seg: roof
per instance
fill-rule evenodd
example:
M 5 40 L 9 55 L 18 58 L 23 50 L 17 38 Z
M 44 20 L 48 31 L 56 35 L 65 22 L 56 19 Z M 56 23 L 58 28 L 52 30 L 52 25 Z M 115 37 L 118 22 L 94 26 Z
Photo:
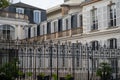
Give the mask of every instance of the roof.
M 51 8 L 47 9 L 47 14 L 53 12 L 61 9 L 61 7 L 62 6 L 58 5 L 56 6 L 55 6 Z
M 20 2 L 17 3 L 9 5 L 12 6 L 25 8 L 29 8 L 34 9 L 43 10 L 45 10 L 31 5 L 30 5 Z

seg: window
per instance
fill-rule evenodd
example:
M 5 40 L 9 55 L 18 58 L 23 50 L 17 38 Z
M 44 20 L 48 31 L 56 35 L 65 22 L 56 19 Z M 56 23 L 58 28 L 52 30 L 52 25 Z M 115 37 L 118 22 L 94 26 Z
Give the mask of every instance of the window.
M 66 30 L 68 30 L 69 23 L 68 19 L 65 20 Z
M 59 19 L 58 22 L 58 32 L 62 31 L 62 19 Z
M 15 31 L 14 27 L 13 27 L 9 25 L 0 25 L 0 39 L 6 40 L 9 39 L 7 40 L 12 39 L 14 39 L 15 35 Z
M 98 24 L 97 13 L 97 9 L 93 9 L 91 12 L 92 23 L 91 30 L 97 30 L 98 28 Z
M 109 24 L 110 27 L 116 26 L 116 6 L 117 5 L 113 4 L 109 6 L 110 17 Z
M 98 50 L 98 44 L 99 46 L 98 41 L 93 41 L 91 42 L 92 50 Z
M 50 34 L 51 32 L 51 22 L 48 22 L 47 25 L 47 34 Z
M 36 10 L 34 12 L 34 22 L 38 24 L 41 22 L 41 18 L 40 15 L 41 17 L 40 13 L 41 15 L 40 11 Z
M 82 27 L 83 24 L 82 19 L 82 15 L 79 15 L 79 21 L 78 19 L 79 23 L 78 27 Z
M 114 39 L 109 39 L 108 42 L 108 46 L 110 49 L 114 49 L 117 48 L 117 39 L 113 38 Z
M 54 21 L 53 24 L 54 28 L 54 32 L 55 32 L 59 31 L 57 29 L 57 21 Z
M 76 28 L 77 26 L 77 15 L 75 14 L 76 15 L 72 15 L 71 20 L 71 28 Z
M 36 36 L 36 29 L 35 31 L 36 28 L 35 27 L 33 28 L 34 32 L 34 36 Z
M 24 14 L 24 9 L 22 8 L 16 8 L 16 13 L 23 14 Z

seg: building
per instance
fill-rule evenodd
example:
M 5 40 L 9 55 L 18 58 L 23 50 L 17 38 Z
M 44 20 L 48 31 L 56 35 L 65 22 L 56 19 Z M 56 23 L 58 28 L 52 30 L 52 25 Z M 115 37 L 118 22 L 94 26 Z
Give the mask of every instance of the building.
M 64 0 L 64 4 L 58 5 L 47 10 L 47 20 L 43 20 L 43 22 L 37 24 L 39 24 L 36 28 L 32 27 L 28 29 L 28 34 L 31 34 L 28 39 L 24 39 L 28 37 L 26 37 L 22 40 L 21 45 L 22 47 L 19 48 L 19 56 L 18 54 L 21 64 L 18 66 L 23 69 L 23 72 L 33 72 L 33 79 L 40 73 L 45 73 L 46 75 L 50 75 L 54 73 L 59 74 L 59 77 L 65 77 L 66 74 L 72 74 L 72 75 L 75 79 L 76 80 L 86 80 L 90 79 L 95 80 L 99 80 L 95 73 L 101 62 L 109 62 L 114 70 L 113 69 L 113 74 L 112 76 L 115 80 L 115 78 L 119 78 L 119 70 L 120 66 L 119 59 L 120 53 L 119 55 L 120 39 L 119 33 L 120 34 L 119 28 L 120 24 L 119 22 L 120 16 L 120 7 L 119 9 L 120 1 L 118 0 Z M 90 46 L 90 50 L 86 47 Z M 81 42 L 84 46 L 81 47 Z
M 0 66 L 1 66 L 6 62 L 12 61 L 15 58 L 13 57 L 18 57 L 19 55 L 17 54 L 19 50 L 18 49 L 19 43 L 18 45 L 19 40 L 20 40 L 33 37 L 38 35 L 39 33 L 38 29 L 37 31 L 39 25 L 42 21 L 46 20 L 46 10 L 32 6 L 21 2 L 17 2 L 19 3 L 12 4 L 5 8 L 0 10 L 0 46 L 1 44 L 0 49 Z
M 6 8 L 5 8 L 1 11 L 4 15 L 4 12 L 6 12 L 6 16 L 4 17 L 8 17 L 9 19 L 9 17 L 14 19 L 15 18 L 11 16 L 13 15 L 7 16 L 7 12 L 13 14 L 14 17 L 15 15 L 18 19 L 22 17 L 23 19 L 24 20 L 24 16 L 26 18 L 27 15 L 27 24 L 26 25 L 22 25 L 22 22 L 21 25 L 17 23 L 15 26 L 18 25 L 16 26 L 20 26 L 18 28 L 22 29 L 18 31 L 20 32 L 17 31 L 18 33 L 17 37 L 16 37 L 12 39 L 17 39 L 18 36 L 19 39 L 30 38 L 34 36 L 36 36 L 39 34 L 39 31 L 37 31 L 37 27 L 41 22 L 46 20 L 46 11 L 42 9 L 29 5 L 21 2 L 17 2 L 19 3 L 12 4 Z M 13 23 L 15 22 L 10 22 Z M 24 21 L 22 21 L 24 22 L 26 21 Z M 34 32 L 34 35 L 33 34 Z
M 118 0 L 70 0 L 65 0 L 63 4 L 54 7 L 47 10 L 47 21 L 40 23 L 40 32 L 39 36 L 35 37 L 29 39 L 30 43 L 35 41 L 39 43 L 44 43 L 45 45 L 49 44 L 49 41 L 53 40 L 53 43 L 58 43 L 56 42 L 60 41 L 60 45 L 72 43 L 72 44 L 81 42 L 83 44 L 89 43 L 87 44 L 92 47 L 92 50 L 98 50 L 98 47 L 106 45 L 107 49 L 116 49 L 120 47 L 120 38 L 119 33 L 120 35 L 119 29 L 120 23 L 119 25 L 119 20 L 120 16 L 119 9 L 120 1 Z M 76 62 L 74 62 L 74 66 L 71 58 L 66 58 L 64 59 L 63 57 L 59 59 L 60 62 L 56 63 L 57 58 L 52 58 L 52 62 L 53 63 L 49 62 L 51 60 L 50 56 L 49 57 L 45 57 L 45 56 L 40 59 L 40 63 L 35 66 L 39 69 L 40 69 L 40 72 L 45 72 L 45 73 L 50 75 L 51 69 L 50 63 L 52 64 L 52 72 L 56 74 L 56 68 L 58 63 L 59 63 L 59 76 L 63 77 L 67 74 L 73 74 L 76 80 L 81 80 L 79 79 L 86 80 L 88 79 L 88 71 L 93 78 L 91 79 L 97 80 L 100 78 L 96 77 L 95 72 L 93 72 L 93 68 L 95 70 L 99 67 L 99 63 L 103 61 L 110 62 L 111 66 L 115 68 L 115 63 L 116 65 L 117 64 L 119 69 L 119 58 L 118 61 L 117 59 L 118 63 L 114 61 L 116 60 L 111 60 L 112 58 L 117 58 L 115 55 L 120 55 L 114 52 L 114 57 L 113 56 L 112 52 L 103 52 L 101 50 L 101 53 L 98 52 L 94 53 L 93 55 L 96 55 L 98 53 L 98 55 L 102 55 L 102 53 L 106 53 L 104 56 L 105 58 L 99 56 L 97 58 L 94 56 L 94 61 L 90 60 L 87 55 L 87 52 L 85 52 L 86 58 L 81 59 L 79 60 L 76 56 L 75 58 Z M 49 50 L 49 47 L 47 47 L 41 46 L 44 47 L 41 51 L 42 52 L 37 51 L 39 56 L 39 52 L 42 55 L 48 55 L 52 52 L 47 51 L 49 52 L 43 51 L 47 49 Z M 70 47 L 66 49 L 66 48 L 63 47 L 59 49 L 65 48 L 64 49 L 68 51 Z M 61 55 L 65 56 L 64 52 L 59 52 L 62 54 Z M 79 58 L 84 55 L 79 54 Z M 66 52 L 65 52 L 67 56 L 70 53 Z M 110 57 L 106 55 L 109 53 Z M 117 71 L 116 73 L 114 72 L 113 74 L 117 74 Z M 76 52 L 73 54 L 77 55 Z M 88 66 L 88 61 L 89 63 L 89 69 Z M 38 48 L 40 47 L 36 47 L 36 49 Z M 33 48 L 32 51 L 34 51 L 34 50 Z M 34 52 L 33 52 L 33 56 L 34 54 Z M 56 51 L 55 54 L 57 54 Z M 41 64 L 40 65 L 40 66 L 37 65 Z M 34 65 L 33 68 L 35 67 Z

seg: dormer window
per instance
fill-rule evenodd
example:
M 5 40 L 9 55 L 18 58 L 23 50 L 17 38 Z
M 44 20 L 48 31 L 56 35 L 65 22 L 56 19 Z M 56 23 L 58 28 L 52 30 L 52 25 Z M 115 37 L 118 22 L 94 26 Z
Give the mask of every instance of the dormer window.
M 23 14 L 24 14 L 24 9 L 22 8 L 16 8 L 16 13 Z
M 34 19 L 34 23 L 40 24 L 39 23 L 41 22 L 41 18 L 40 15 L 41 17 L 41 12 L 38 10 L 34 10 L 34 17 L 33 15 Z

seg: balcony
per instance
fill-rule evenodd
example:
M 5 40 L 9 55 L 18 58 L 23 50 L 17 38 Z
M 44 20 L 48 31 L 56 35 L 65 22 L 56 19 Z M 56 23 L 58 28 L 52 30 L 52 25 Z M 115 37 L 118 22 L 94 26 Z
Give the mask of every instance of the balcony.
M 28 16 L 26 15 L 21 14 L 13 13 L 2 11 L 0 11 L 0 17 L 4 17 L 9 18 L 19 19 L 28 20 Z
M 47 34 L 46 37 L 46 39 L 55 39 L 56 38 L 56 34 L 54 33 L 50 33 L 52 34 Z
M 83 32 L 83 29 L 81 28 L 76 28 L 71 30 L 71 35 L 74 35 L 79 34 Z
M 62 37 L 69 36 L 71 35 L 71 31 L 69 30 L 64 30 L 66 31 L 58 32 L 58 37 Z

